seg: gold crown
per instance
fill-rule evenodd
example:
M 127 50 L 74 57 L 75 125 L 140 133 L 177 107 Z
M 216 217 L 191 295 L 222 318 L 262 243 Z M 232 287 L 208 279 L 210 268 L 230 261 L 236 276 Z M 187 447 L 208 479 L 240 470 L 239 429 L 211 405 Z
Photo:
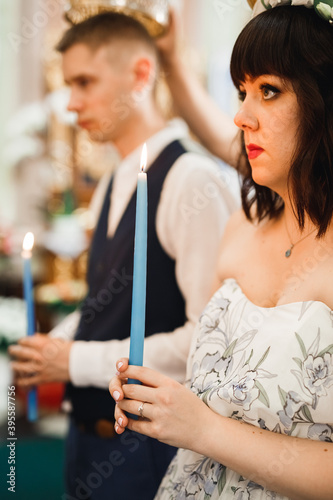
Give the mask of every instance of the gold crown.
M 165 32 L 168 25 L 169 17 L 169 0 L 70 0 L 65 10 L 65 16 L 72 24 L 76 24 L 88 18 L 103 12 L 113 11 L 122 13 L 134 18 L 144 25 L 151 36 L 156 37 L 161 35 Z

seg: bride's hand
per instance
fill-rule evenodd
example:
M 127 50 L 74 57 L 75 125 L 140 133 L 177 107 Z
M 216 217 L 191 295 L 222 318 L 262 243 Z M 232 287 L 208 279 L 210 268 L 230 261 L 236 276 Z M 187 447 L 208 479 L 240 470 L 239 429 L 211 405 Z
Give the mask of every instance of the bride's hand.
M 177 382 L 153 370 L 144 367 L 128 366 L 128 359 L 120 359 L 117 364 L 117 376 L 112 379 L 109 386 L 110 392 L 116 403 L 115 417 L 116 421 L 115 428 L 117 433 L 121 434 L 126 428 L 154 438 L 173 446 L 192 449 L 195 451 L 201 448 L 200 442 L 204 437 L 204 429 L 209 427 L 209 422 L 213 413 L 195 394 Z M 140 380 L 143 385 L 133 384 L 127 384 L 127 378 Z M 133 414 L 143 417 L 137 420 L 129 418 L 127 414 Z

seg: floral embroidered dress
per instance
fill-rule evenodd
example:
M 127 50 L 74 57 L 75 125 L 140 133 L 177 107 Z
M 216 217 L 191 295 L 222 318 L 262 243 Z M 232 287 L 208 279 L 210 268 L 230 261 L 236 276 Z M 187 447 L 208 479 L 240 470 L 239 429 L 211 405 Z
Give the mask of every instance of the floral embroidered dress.
M 271 308 L 262 308 L 253 304 L 244 294 L 235 280 L 227 279 L 216 293 L 203 312 L 198 324 L 193 341 L 188 364 L 188 385 L 208 406 L 221 415 L 244 421 L 252 425 L 278 433 L 304 438 L 331 442 L 333 438 L 333 312 L 324 303 L 315 301 L 292 303 Z M 154 500 L 229 500 L 281 500 L 287 498 L 266 489 L 212 460 L 189 450 L 180 449 L 171 464 Z M 291 448 L 285 457 L 278 457 L 266 472 L 278 474 L 289 461 L 297 458 L 298 451 Z M 256 449 L 252 454 L 255 461 Z

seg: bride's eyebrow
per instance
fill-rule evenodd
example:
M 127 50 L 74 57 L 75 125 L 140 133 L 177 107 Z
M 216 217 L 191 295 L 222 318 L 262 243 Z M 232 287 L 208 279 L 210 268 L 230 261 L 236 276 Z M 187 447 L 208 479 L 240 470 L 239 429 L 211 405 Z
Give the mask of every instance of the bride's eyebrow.
M 264 75 L 260 75 L 257 79 L 263 80 L 259 83 L 266 83 L 267 85 L 276 86 L 280 87 L 283 90 L 289 91 L 293 90 L 293 86 L 291 81 L 278 75 L 270 74 L 266 74 Z

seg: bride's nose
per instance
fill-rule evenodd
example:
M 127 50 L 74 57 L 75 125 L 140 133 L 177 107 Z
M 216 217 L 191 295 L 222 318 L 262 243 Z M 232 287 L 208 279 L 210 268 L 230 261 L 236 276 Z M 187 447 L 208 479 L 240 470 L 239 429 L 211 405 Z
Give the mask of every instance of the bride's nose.
M 243 130 L 249 129 L 254 130 L 258 129 L 259 124 L 258 119 L 254 111 L 249 103 L 245 100 L 242 104 L 239 110 L 236 114 L 234 118 L 234 122 L 236 126 Z

